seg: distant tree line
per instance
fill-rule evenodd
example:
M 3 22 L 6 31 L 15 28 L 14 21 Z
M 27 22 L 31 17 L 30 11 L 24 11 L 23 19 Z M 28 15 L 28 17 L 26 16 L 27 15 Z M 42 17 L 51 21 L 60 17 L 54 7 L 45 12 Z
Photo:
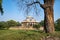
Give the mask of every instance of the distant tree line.
M 56 31 L 60 31 L 60 18 L 58 19 L 54 22 L 55 30 Z M 35 25 L 33 27 L 37 29 L 41 27 L 44 27 L 44 20 L 42 20 L 42 21 Z
M 0 24 L 0 29 L 7 29 L 11 27 L 20 26 L 21 26 L 21 23 L 17 22 L 13 20 L 11 20 L 4 22 L 5 21 L 1 21 Z
M 60 31 L 60 17 L 59 19 L 55 21 L 55 29 L 56 31 Z
M 13 20 L 9 20 L 9 21 L 4 22 L 6 21 L 0 21 L 0 29 L 10 29 L 8 28 L 13 27 L 18 26 L 16 27 L 21 26 L 21 23 L 19 22 L 17 22 Z M 55 29 L 56 31 L 60 31 L 60 18 L 56 20 L 54 26 L 55 24 Z M 44 26 L 44 20 L 43 20 L 37 24 L 33 25 L 33 28 L 39 29 L 39 28 Z

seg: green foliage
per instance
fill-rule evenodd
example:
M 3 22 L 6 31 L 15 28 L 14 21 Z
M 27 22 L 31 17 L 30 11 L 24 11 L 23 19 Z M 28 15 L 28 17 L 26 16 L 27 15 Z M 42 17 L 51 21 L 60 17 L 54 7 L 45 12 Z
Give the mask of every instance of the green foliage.
M 13 20 L 11 20 L 7 21 L 7 22 L 9 26 L 9 27 L 14 26 L 18 25 L 17 24 L 17 22 Z
M 10 20 L 6 22 L 1 21 L 3 22 L 0 22 L 0 29 L 7 29 L 11 27 L 17 26 L 21 26 L 21 23 L 17 22 L 13 20 Z
M 42 20 L 39 24 L 42 26 L 44 26 L 44 20 Z
M 0 11 L 2 15 L 3 13 L 2 2 L 2 0 L 0 0 Z
M 55 23 L 55 27 L 56 31 L 60 31 L 60 18 L 58 19 L 57 19 Z
M 56 37 L 60 37 L 60 31 L 52 34 L 41 33 L 40 31 L 30 30 L 25 30 L 27 31 L 23 30 L 0 30 L 0 40 L 40 40 L 47 37 L 49 35 L 56 38 Z
M 39 29 L 40 28 L 40 24 L 37 24 L 33 25 L 33 28 Z
M 8 29 L 9 27 L 8 23 L 4 22 L 0 22 L 0 29 Z
M 42 38 L 44 33 L 36 32 L 38 31 L 34 31 L 30 30 L 32 31 L 28 30 L 30 31 L 26 30 L 28 31 L 22 30 L 0 30 L 0 40 L 41 40 L 41 38 Z M 42 34 L 42 35 L 41 36 L 41 34 Z
M 17 26 L 21 26 L 21 23 L 17 22 Z
M 0 0 L 0 5 L 2 2 L 2 0 Z
M 43 19 L 40 23 L 33 25 L 33 28 L 39 29 L 41 27 L 39 26 L 44 26 L 44 22 Z

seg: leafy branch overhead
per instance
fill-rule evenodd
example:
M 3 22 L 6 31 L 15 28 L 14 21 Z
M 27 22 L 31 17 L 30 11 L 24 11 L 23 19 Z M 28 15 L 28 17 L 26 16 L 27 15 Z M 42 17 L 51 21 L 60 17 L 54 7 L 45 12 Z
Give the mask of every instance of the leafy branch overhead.
M 20 10 L 24 10 L 24 12 L 29 13 L 29 12 L 34 13 L 37 13 L 37 15 L 40 11 L 40 6 L 38 4 L 42 5 L 41 6 L 42 8 L 43 4 L 39 4 L 41 3 L 40 2 L 35 0 L 36 1 L 32 0 L 18 0 L 17 3 Z M 38 9 L 38 7 L 39 7 L 39 8 Z M 32 11 L 33 12 L 31 12 L 31 11 Z
M 3 13 L 2 2 L 2 0 L 0 0 L 0 11 L 2 15 Z
M 41 8 L 45 9 L 46 8 L 50 7 L 54 4 L 51 4 L 47 5 L 47 3 L 43 4 L 42 4 L 38 1 L 34 2 L 34 1 L 31 3 L 27 4 L 27 6 L 30 6 L 34 4 L 39 4 Z

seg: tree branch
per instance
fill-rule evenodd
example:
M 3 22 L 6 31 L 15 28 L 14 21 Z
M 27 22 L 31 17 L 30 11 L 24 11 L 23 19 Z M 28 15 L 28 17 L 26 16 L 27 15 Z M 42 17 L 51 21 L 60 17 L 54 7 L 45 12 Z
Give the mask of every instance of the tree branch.
M 38 3 L 40 2 L 34 2 L 26 5 L 29 6 L 30 6 L 34 4 Z
M 3 13 L 2 2 L 2 0 L 0 0 L 0 11 L 2 15 Z
M 37 2 L 40 6 L 40 7 L 44 9 L 45 8 L 45 4 L 42 4 L 38 1 L 34 2 L 26 5 L 28 6 L 32 6 L 30 5 L 37 4 Z
M 48 6 L 45 2 L 45 4 L 42 4 L 38 1 L 37 1 L 29 4 L 26 5 L 28 6 L 32 6 L 30 5 L 37 4 L 37 2 L 40 6 L 40 7 L 44 9 L 52 6 L 52 5 L 49 4 Z

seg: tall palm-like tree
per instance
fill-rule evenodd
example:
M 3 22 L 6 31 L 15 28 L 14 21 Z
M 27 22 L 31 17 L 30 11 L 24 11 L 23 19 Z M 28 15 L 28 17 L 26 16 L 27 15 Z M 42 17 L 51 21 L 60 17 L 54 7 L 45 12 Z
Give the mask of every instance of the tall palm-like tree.
M 2 15 L 3 13 L 2 2 L 2 0 L 0 0 L 0 11 Z

